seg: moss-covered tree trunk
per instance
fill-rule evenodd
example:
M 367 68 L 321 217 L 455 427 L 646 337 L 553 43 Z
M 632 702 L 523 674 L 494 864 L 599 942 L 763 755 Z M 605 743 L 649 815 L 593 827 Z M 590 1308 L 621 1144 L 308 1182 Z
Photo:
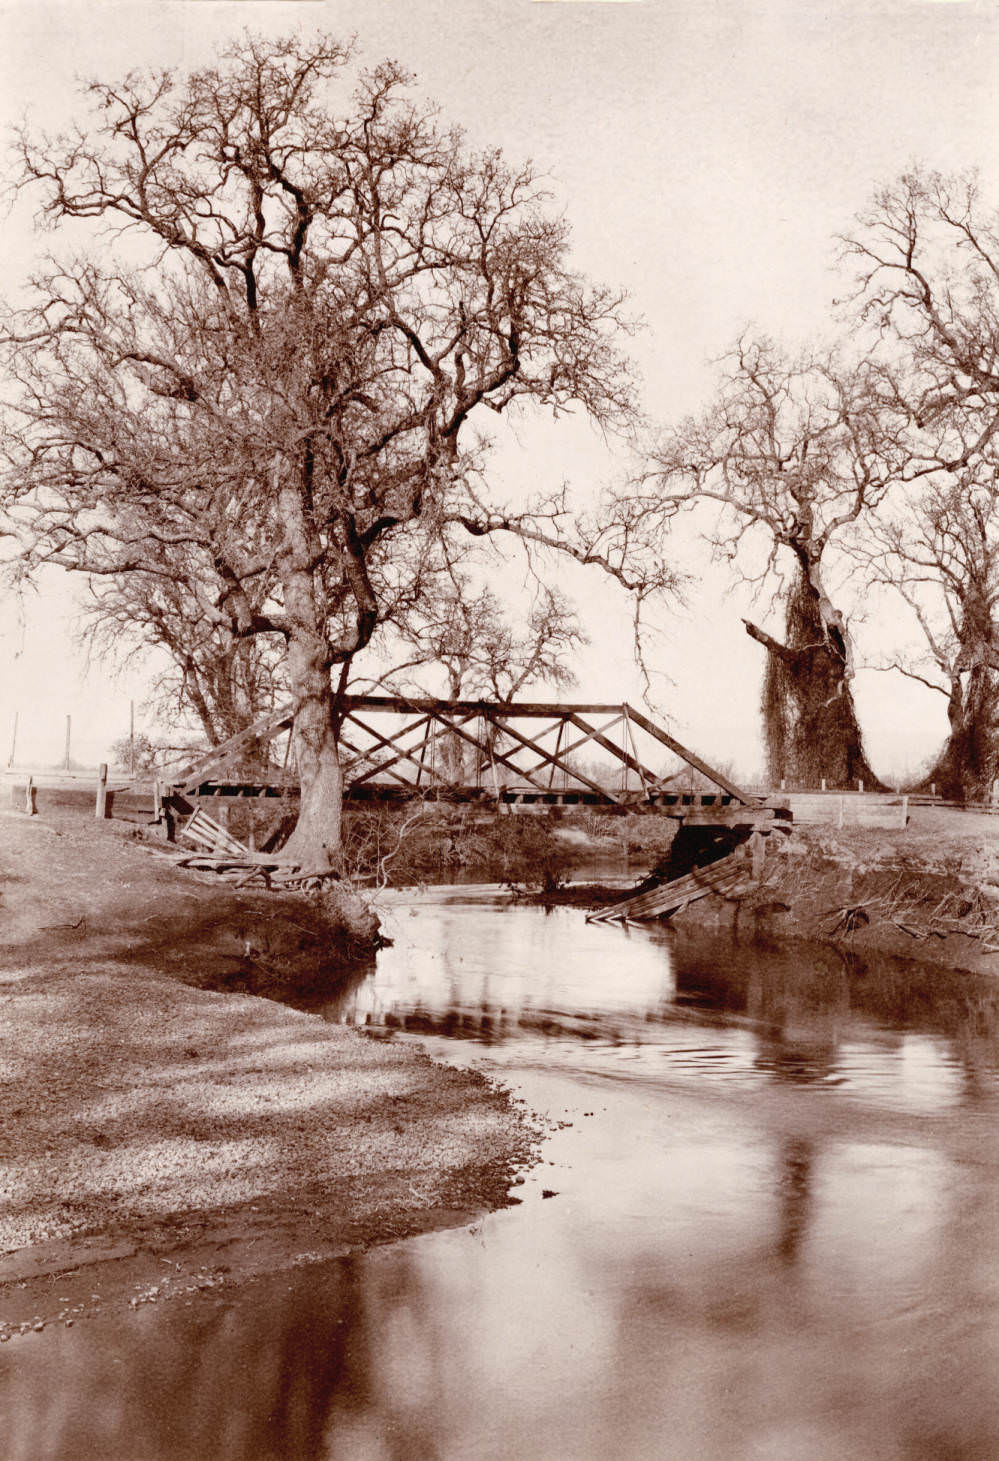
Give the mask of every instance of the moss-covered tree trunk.
M 882 788 L 867 759 L 851 689 L 851 652 L 846 625 L 825 596 L 815 564 L 810 574 L 800 572 L 787 602 L 786 643 L 779 642 L 746 620 L 746 631 L 768 650 L 762 700 L 762 707 L 769 776 L 775 785 L 785 778 L 791 786 L 818 787 L 823 780 L 830 787 L 856 787 L 861 780 L 867 790 Z
M 990 797 L 993 784 L 999 776 L 999 737 L 996 730 L 999 717 L 999 675 L 987 666 L 980 664 L 953 678 L 948 701 L 949 734 L 946 743 L 918 789 L 927 790 L 934 785 L 937 793 L 946 799 L 964 802 L 984 801 Z

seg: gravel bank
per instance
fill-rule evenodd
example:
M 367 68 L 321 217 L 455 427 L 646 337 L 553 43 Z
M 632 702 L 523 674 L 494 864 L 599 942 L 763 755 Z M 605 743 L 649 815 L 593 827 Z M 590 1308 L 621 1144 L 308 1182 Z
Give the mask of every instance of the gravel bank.
M 305 906 L 293 899 L 223 893 L 186 878 L 106 827 L 49 822 L 0 817 L 0 1230 L 0 1337 L 57 1317 L 68 1323 L 91 1306 L 149 1298 L 152 1277 L 157 1297 L 260 1271 L 467 1220 L 477 1211 L 504 1204 L 517 1167 L 531 1157 L 533 1130 L 507 1096 L 476 1075 L 436 1066 L 413 1049 L 375 1041 L 249 993 L 215 991 L 299 975 L 306 982 L 359 975 L 332 965 Z

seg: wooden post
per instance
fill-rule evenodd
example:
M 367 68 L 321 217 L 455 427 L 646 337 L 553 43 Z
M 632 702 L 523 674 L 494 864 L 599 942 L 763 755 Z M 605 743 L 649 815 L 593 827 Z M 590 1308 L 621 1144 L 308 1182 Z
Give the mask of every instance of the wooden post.
M 827 790 L 827 786 L 826 779 L 822 777 L 821 782 L 821 791 L 824 792 Z
M 862 779 L 858 779 L 858 791 L 863 794 L 864 788 L 864 783 Z
M 95 809 L 95 819 L 102 820 L 108 817 L 107 797 L 108 763 L 101 763 L 99 767 Z
M 751 858 L 751 873 L 753 880 L 758 882 L 763 875 L 766 850 L 766 844 L 763 834 L 755 830 L 750 836 L 749 843 Z
M 930 791 L 931 795 L 936 796 L 936 786 L 935 782 L 931 783 Z
M 32 816 L 37 815 L 37 792 L 33 781 L 33 777 L 29 776 L 25 791 L 25 811 L 27 815 Z
M 163 806 L 160 780 L 153 779 L 153 812 L 155 821 L 160 822 L 163 817 Z
M 11 745 L 8 763 L 8 767 L 12 768 L 14 764 L 17 736 L 19 716 L 19 712 L 15 711 L 14 715 Z
M 908 818 L 908 795 L 904 795 L 902 799 L 901 825 L 903 829 L 907 826 Z

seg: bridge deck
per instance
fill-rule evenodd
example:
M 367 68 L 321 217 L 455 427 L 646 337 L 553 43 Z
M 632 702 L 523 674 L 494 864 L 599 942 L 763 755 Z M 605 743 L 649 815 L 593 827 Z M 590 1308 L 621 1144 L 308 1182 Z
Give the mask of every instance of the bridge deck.
M 539 791 L 535 788 L 508 786 L 500 789 L 498 795 L 481 786 L 474 785 L 424 788 L 371 781 L 362 785 L 346 787 L 345 798 L 349 804 L 389 803 L 416 800 L 461 803 L 496 803 L 517 807 L 571 806 L 636 808 L 653 807 L 670 814 L 690 818 L 710 812 L 713 821 L 754 810 L 728 795 L 715 793 L 646 792 L 638 789 L 618 793 L 613 803 L 603 793 L 582 788 Z M 298 783 L 286 781 L 237 781 L 207 780 L 185 789 L 183 795 L 190 799 L 220 799 L 298 797 Z

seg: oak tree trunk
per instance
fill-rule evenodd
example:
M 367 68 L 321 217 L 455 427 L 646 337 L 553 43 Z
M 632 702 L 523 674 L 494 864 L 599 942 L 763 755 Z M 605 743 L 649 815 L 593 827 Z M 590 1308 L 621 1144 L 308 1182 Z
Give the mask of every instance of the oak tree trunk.
M 988 801 L 999 772 L 999 738 L 997 734 L 997 717 L 999 713 L 999 676 L 985 665 L 979 665 L 953 680 L 948 702 L 949 736 L 936 761 L 917 789 L 928 790 L 932 784 L 945 799 L 963 802 Z
M 327 632 L 327 608 L 320 583 L 313 570 L 315 538 L 306 509 L 307 494 L 298 483 L 288 479 L 280 485 L 279 502 L 287 543 L 282 579 L 287 635 L 286 665 L 294 708 L 292 735 L 300 786 L 299 820 L 284 849 L 308 873 L 341 875 L 344 869 L 342 813 L 343 803 L 343 777 L 339 754 L 331 673 L 331 655 Z
M 802 573 L 798 578 L 788 601 L 786 643 L 781 644 L 747 622 L 747 632 L 767 647 L 768 657 L 763 687 L 762 706 L 769 775 L 775 784 L 785 779 L 792 785 L 817 788 L 824 779 L 828 787 L 854 787 L 862 780 L 865 789 L 884 789 L 867 761 L 851 689 L 847 629 L 838 615 L 824 602 L 822 592 Z
M 333 718 L 332 693 L 327 672 L 325 685 L 298 690 L 293 732 L 301 794 L 299 819 L 283 851 L 309 873 L 331 873 L 338 876 L 343 873 L 343 776 Z

